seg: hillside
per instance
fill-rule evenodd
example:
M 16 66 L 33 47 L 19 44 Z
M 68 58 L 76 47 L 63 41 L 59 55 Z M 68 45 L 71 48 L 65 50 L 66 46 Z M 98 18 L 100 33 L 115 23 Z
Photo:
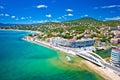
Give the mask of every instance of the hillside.
M 75 20 L 65 21 L 65 23 L 77 23 L 86 24 L 99 22 L 99 23 L 104 21 L 100 21 L 93 18 L 88 17 L 84 17 L 84 18 L 77 19 Z
M 48 22 L 40 24 L 34 24 L 30 25 L 24 24 L 20 25 L 22 24 L 12 26 L 2 27 L 4 29 L 12 29 L 27 30 L 39 31 L 43 33 L 44 34 L 46 34 L 46 36 L 40 36 L 46 38 L 51 37 L 55 37 L 57 36 L 69 39 L 73 38 L 77 39 L 81 38 L 86 34 L 91 34 L 91 38 L 97 37 L 98 38 L 102 41 L 105 41 L 106 39 L 106 37 L 107 37 L 108 40 L 109 38 L 108 42 L 110 39 L 111 37 L 110 36 L 104 36 L 107 35 L 108 35 L 108 27 L 111 26 L 120 26 L 120 22 L 118 21 L 100 21 L 93 18 L 87 17 L 84 18 L 73 20 L 61 22 Z
M 72 20 L 61 22 L 49 22 L 38 24 L 34 24 L 30 25 L 29 23 L 29 25 L 25 24 L 20 25 L 22 24 L 15 25 L 11 24 L 1 24 L 2 29 L 3 28 L 10 29 L 10 28 L 14 29 L 18 29 L 31 30 L 36 30 L 44 32 L 48 32 L 55 31 L 59 32 L 59 31 L 61 32 L 65 30 L 72 30 L 73 28 L 82 31 L 80 30 L 84 30 L 82 32 L 86 29 L 90 29 L 91 30 L 97 28 L 103 27 L 116 26 L 120 26 L 120 21 L 103 21 L 97 20 L 93 18 L 87 17 L 83 18 L 77 19 L 76 20 Z M 81 29 L 78 29 L 79 28 Z
M 42 26 L 40 25 L 45 26 L 45 25 L 49 26 L 47 25 L 55 27 L 54 26 L 60 27 L 59 26 L 59 25 L 70 26 L 68 27 L 73 26 L 87 26 L 85 25 L 89 26 L 93 25 L 91 26 L 116 26 L 120 25 L 120 21 L 114 20 L 106 21 L 102 21 L 89 17 L 83 17 L 85 18 L 75 19 L 77 20 L 72 20 L 60 22 L 49 22 L 38 24 L 32 24 L 28 26 Z M 0 26 L 3 26 L 1 27 L 6 26 L 10 26 L 8 27 L 12 26 L 16 26 L 16 24 L 4 24 L 0 23 Z M 18 24 L 18 26 L 21 25 L 23 26 L 24 25 L 26 26 L 27 24 Z
M 108 20 L 110 21 L 105 21 L 106 25 L 109 26 L 120 26 L 120 21 L 118 20 Z

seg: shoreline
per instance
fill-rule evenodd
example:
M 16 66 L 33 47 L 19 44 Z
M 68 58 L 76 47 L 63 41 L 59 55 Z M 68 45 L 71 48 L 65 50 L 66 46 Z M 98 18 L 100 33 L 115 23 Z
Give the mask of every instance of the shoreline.
M 40 42 L 32 41 L 28 40 L 24 38 L 21 39 L 32 43 L 33 43 L 37 44 L 41 46 L 42 46 L 55 50 L 59 51 L 70 54 L 75 56 L 76 55 L 75 52 L 66 50 L 67 49 L 62 49 L 58 47 L 56 47 L 44 41 L 38 41 Z
M 102 77 L 106 80 L 119 80 L 120 78 L 120 76 L 117 75 L 108 69 L 105 69 L 94 64 L 86 60 L 85 60 L 84 64 L 93 71 L 100 75 Z M 42 46 L 55 50 L 63 52 L 67 54 L 71 54 L 75 56 L 76 56 L 76 53 L 71 50 L 70 52 L 70 50 L 62 49 L 59 47 L 57 47 L 47 42 L 43 41 L 38 40 L 40 41 L 38 42 L 39 41 L 34 41 L 28 40 L 24 38 L 22 38 L 23 40 L 33 43 L 37 44 L 41 46 Z M 94 67 L 94 68 L 93 69 L 93 67 Z M 111 77 L 111 75 L 112 75 L 112 76 Z
M 120 78 L 120 76 L 117 75 L 108 69 L 105 69 L 101 67 L 99 67 L 92 63 L 86 60 L 85 60 L 84 64 L 90 69 L 95 72 L 106 80 L 119 80 Z M 49 48 L 53 50 L 60 51 L 65 53 L 74 55 L 74 57 L 76 53 L 71 50 L 70 52 L 70 50 L 62 49 L 59 47 L 59 48 L 47 42 L 39 40 L 39 42 L 35 41 L 27 40 L 29 39 L 22 38 L 22 40 L 37 44 L 38 45 L 43 46 Z M 23 31 L 32 32 L 29 30 L 19 30 L 9 29 L 3 29 L 6 30 L 21 31 Z M 0 29 L 0 30 L 4 30 L 2 29 Z M 39 31 L 34 31 L 37 32 Z M 112 76 L 111 77 L 111 75 L 112 75 Z

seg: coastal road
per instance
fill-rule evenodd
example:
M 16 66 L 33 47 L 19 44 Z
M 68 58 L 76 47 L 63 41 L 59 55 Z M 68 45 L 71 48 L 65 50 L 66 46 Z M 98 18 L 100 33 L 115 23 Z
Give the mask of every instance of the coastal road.
M 114 72 L 115 72 L 120 75 L 120 68 L 113 66 L 108 63 L 105 63 L 101 62 L 105 67 L 106 68 L 107 68 L 113 71 Z
M 90 60 L 89 61 L 98 65 L 102 67 L 110 70 L 118 74 L 119 76 L 120 74 L 120 68 L 113 66 L 112 65 L 108 63 L 98 55 L 94 53 L 92 54 L 89 52 L 87 52 L 83 51 L 85 52 L 80 51 L 82 52 L 77 52 L 77 55 L 86 59 L 86 60 Z M 95 55 L 94 56 L 94 54 L 95 54 Z

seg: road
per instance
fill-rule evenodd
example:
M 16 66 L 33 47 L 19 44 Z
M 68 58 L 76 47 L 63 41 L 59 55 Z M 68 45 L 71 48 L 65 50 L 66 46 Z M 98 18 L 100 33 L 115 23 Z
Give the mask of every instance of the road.
M 91 62 L 96 64 L 104 68 L 110 69 L 112 71 L 118 74 L 119 76 L 120 74 L 120 68 L 113 66 L 107 62 L 103 59 L 101 58 L 103 57 L 101 57 L 95 53 L 91 52 L 87 52 L 83 51 L 85 52 L 80 51 L 82 52 L 77 52 L 77 55 L 86 59 L 87 60 L 91 61 Z

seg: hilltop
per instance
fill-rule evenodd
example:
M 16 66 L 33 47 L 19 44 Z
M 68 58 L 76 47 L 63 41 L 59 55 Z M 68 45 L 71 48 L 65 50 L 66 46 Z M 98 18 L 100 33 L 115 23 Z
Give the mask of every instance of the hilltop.
M 7 26 L 8 27 L 15 26 L 13 27 L 22 26 L 36 26 L 34 27 L 38 26 L 42 26 L 41 25 L 43 26 L 47 25 L 51 26 L 55 27 L 53 26 L 59 27 L 59 25 L 70 26 L 68 27 L 73 26 L 119 26 L 120 25 L 120 21 L 119 20 L 115 20 L 103 21 L 99 20 L 89 17 L 86 17 L 82 18 L 78 18 L 80 19 L 66 21 L 60 22 L 48 22 L 44 23 L 30 24 L 6 24 L 0 23 L 1 28 L 2 27 Z
M 77 19 L 75 20 L 65 21 L 65 23 L 76 23 L 87 24 L 92 23 L 101 22 L 103 22 L 90 17 L 85 17 L 83 18 Z
M 103 21 L 97 20 L 93 18 L 89 17 L 84 17 L 86 18 L 81 18 L 79 19 L 66 21 L 60 22 L 49 22 L 38 24 L 30 24 L 32 25 L 28 24 L 30 25 L 24 24 L 13 25 L 11 26 L 3 27 L 1 28 L 9 29 L 13 29 L 28 30 L 39 31 L 43 33 L 43 34 L 47 34 L 43 37 L 46 38 L 51 37 L 55 37 L 57 36 L 69 39 L 73 38 L 78 39 L 82 37 L 86 34 L 91 34 L 92 39 L 93 37 L 97 37 L 104 41 L 105 39 L 103 38 L 107 37 L 103 35 L 108 35 L 108 27 L 111 26 L 120 26 L 120 21 Z M 103 30 L 102 28 L 103 28 L 104 28 Z M 101 32 L 101 28 L 102 30 Z

